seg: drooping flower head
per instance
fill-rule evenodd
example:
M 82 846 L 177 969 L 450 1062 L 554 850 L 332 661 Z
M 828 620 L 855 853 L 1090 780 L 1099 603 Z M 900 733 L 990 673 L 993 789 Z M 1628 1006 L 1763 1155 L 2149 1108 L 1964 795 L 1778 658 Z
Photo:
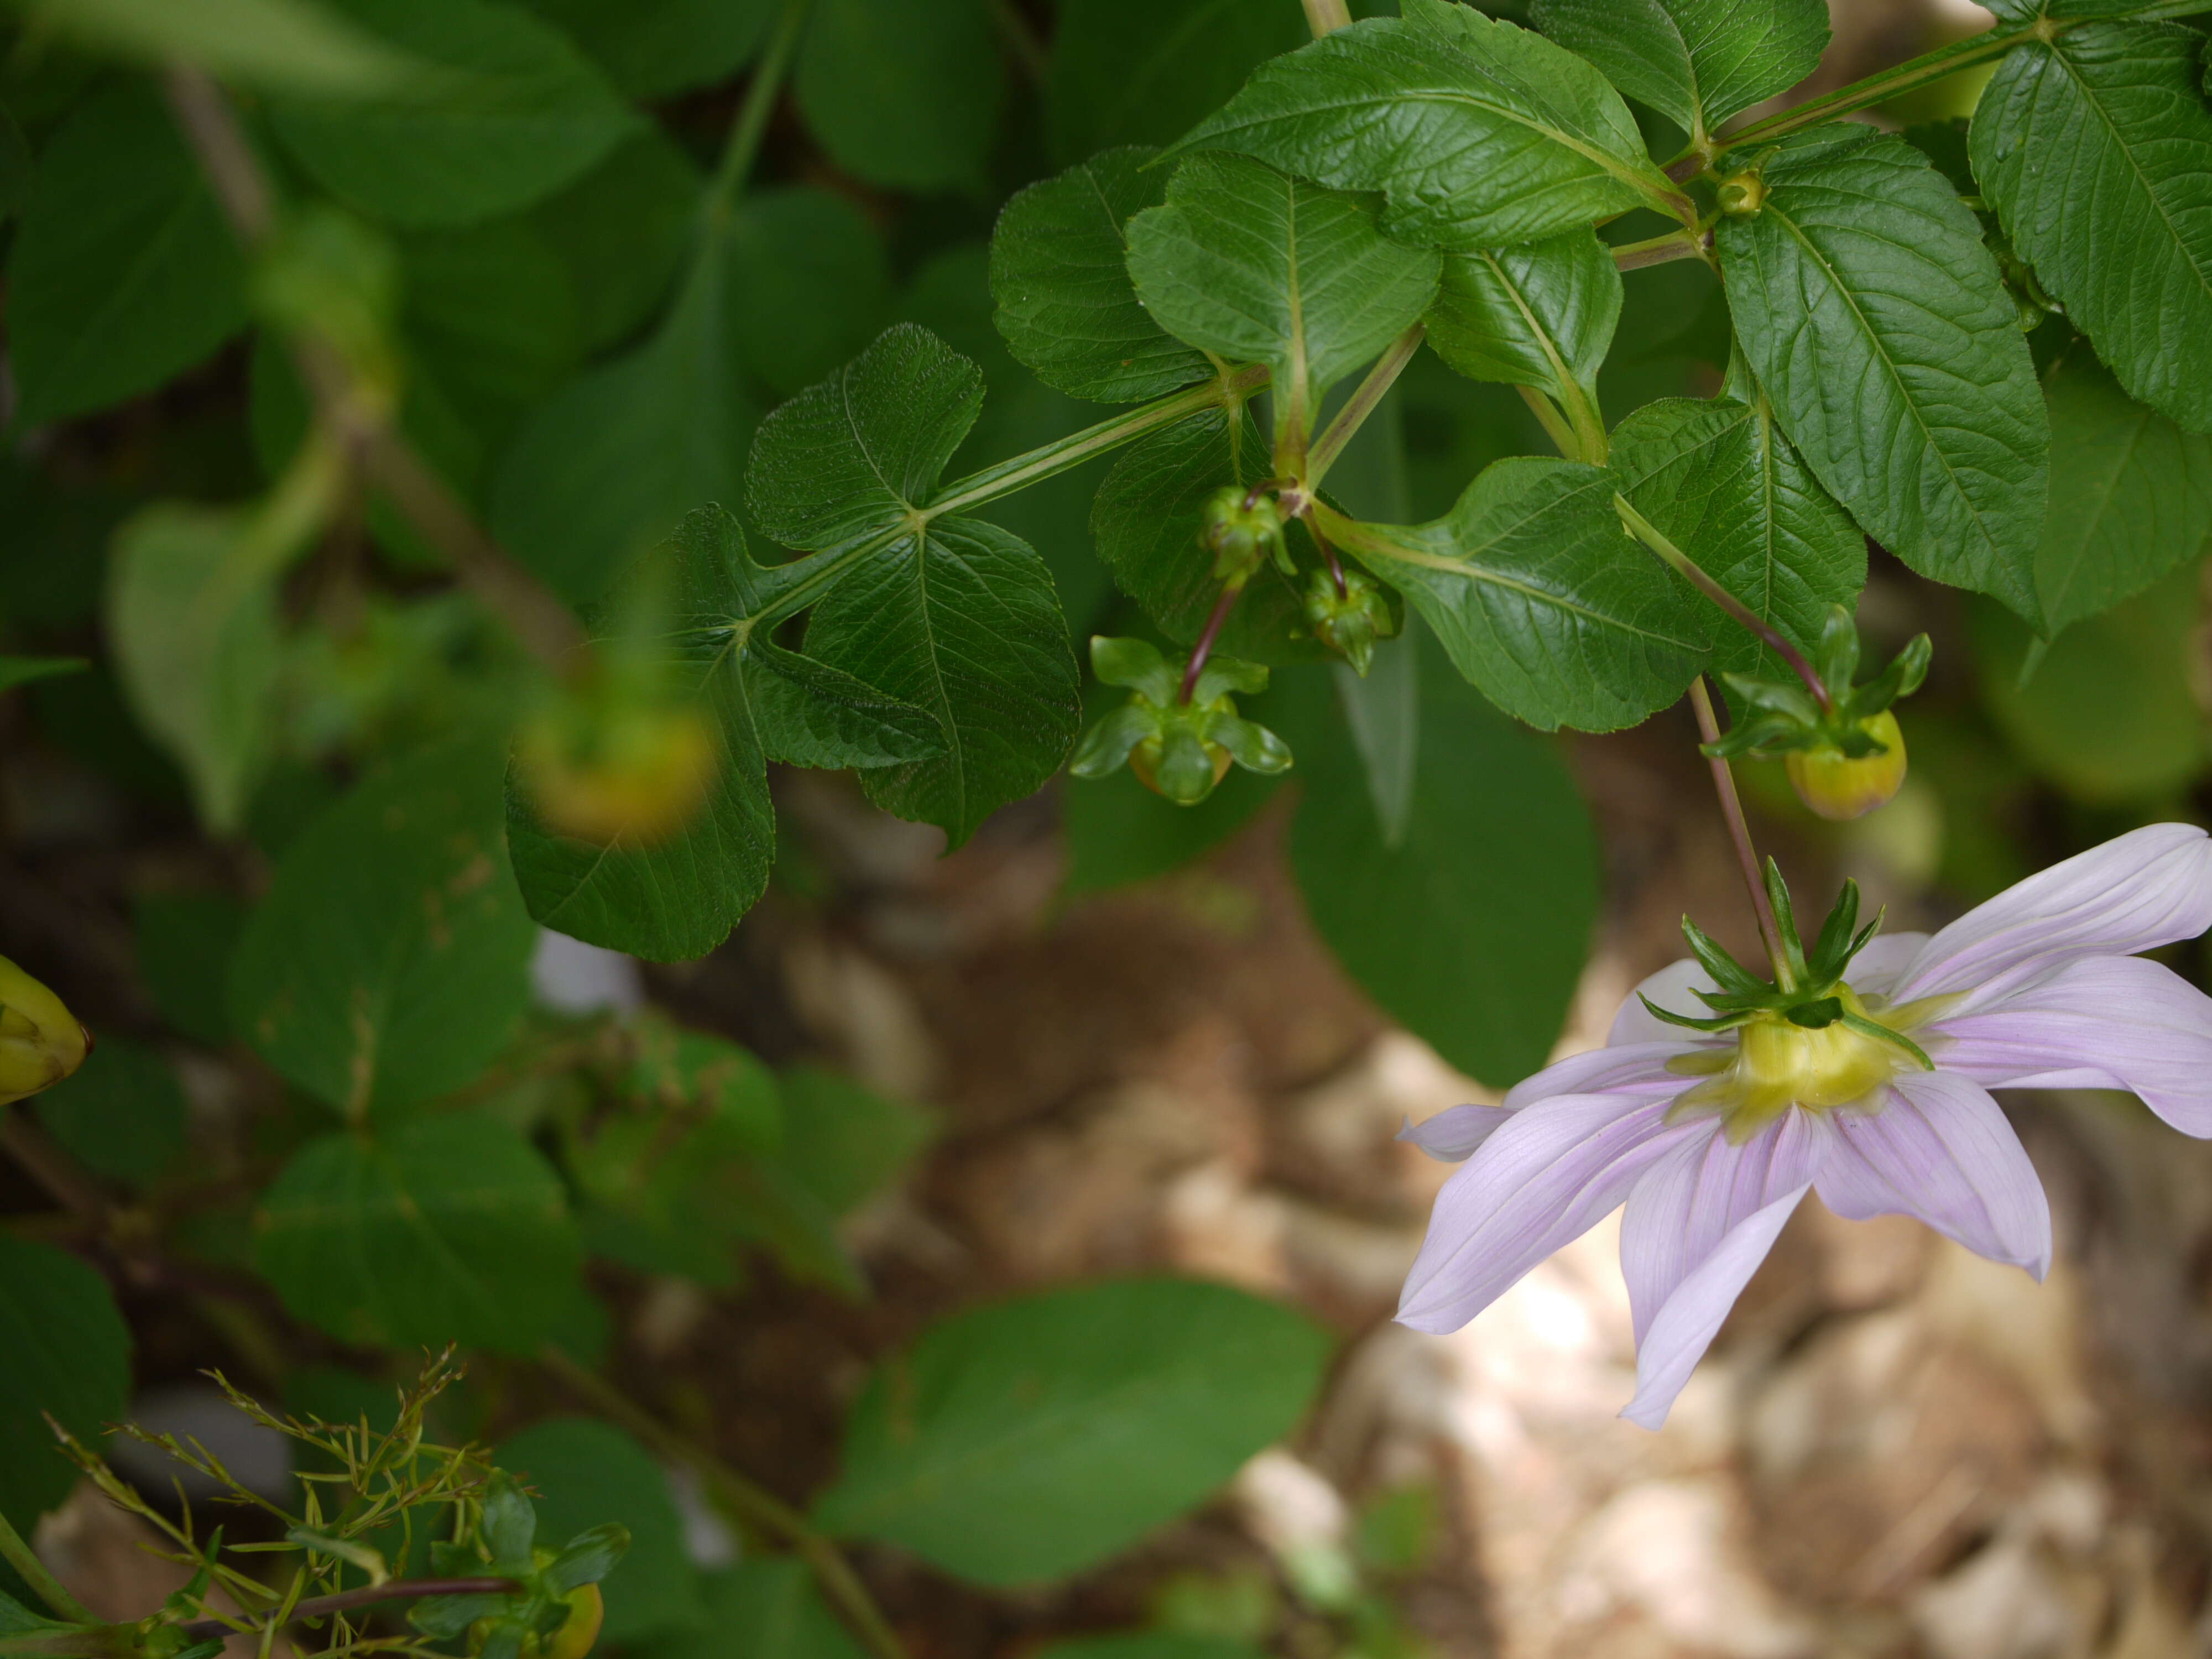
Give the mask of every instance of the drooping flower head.
M 1799 943 L 1778 878 L 1770 878 L 1784 944 L 1773 980 L 1759 980 L 1686 922 L 1694 956 L 1649 978 L 1619 1012 L 1604 1048 L 1564 1060 L 1516 1086 L 1500 1107 L 1456 1107 L 1405 1132 L 1433 1156 L 1466 1162 L 1443 1187 L 1397 1317 L 1425 1332 L 1457 1329 L 1538 1263 L 1626 1202 L 1621 1252 L 1638 1351 L 1638 1391 L 1623 1415 L 1656 1429 L 1798 1202 L 1811 1190 L 1841 1217 L 1911 1214 L 1977 1253 L 2045 1276 L 2052 1240 L 2046 1197 L 2018 1139 L 1987 1091 L 2007 1086 L 2125 1090 L 2186 1134 L 2212 1136 L 2212 1000 L 2164 967 L 2135 955 L 2212 927 L 2212 840 L 2194 826 L 2167 823 L 2142 828 L 2030 878 L 1932 935 L 1856 931 L 1856 893 L 1850 885 L 1810 951 Z

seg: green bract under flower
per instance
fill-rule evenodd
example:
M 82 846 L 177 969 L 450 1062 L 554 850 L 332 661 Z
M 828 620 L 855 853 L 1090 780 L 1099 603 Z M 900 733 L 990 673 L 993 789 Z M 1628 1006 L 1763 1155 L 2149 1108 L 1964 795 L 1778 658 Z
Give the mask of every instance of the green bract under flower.
M 1091 641 L 1092 670 L 1101 683 L 1130 688 L 1130 701 L 1085 732 L 1069 768 L 1074 776 L 1106 777 L 1126 763 L 1146 787 L 1181 805 L 1195 805 L 1207 797 L 1232 763 L 1264 774 L 1281 773 L 1293 763 L 1290 750 L 1273 731 L 1238 716 L 1231 694 L 1257 694 L 1268 685 L 1267 668 L 1221 655 L 1208 659 L 1183 697 L 1187 659 L 1171 664 L 1154 647 L 1143 641 L 1094 636 Z
M 1692 953 L 1719 988 L 1693 993 L 1713 1012 L 1694 1017 L 1644 1003 L 1654 1016 L 1669 1024 L 1734 1038 L 1733 1044 L 1677 1057 L 1668 1069 L 1705 1079 L 1675 1100 L 1674 1115 L 1718 1114 L 1731 1143 L 1740 1144 L 1794 1105 L 1813 1111 L 1879 1103 L 1882 1088 L 1903 1069 L 1933 1070 L 1932 1061 L 1909 1034 L 1941 1013 L 1952 998 L 1926 999 L 1892 1007 L 1881 997 L 1862 998 L 1844 980 L 1849 963 L 1879 931 L 1881 917 L 1858 928 L 1859 895 L 1855 883 L 1847 880 L 1809 955 L 1802 945 L 1788 891 L 1771 860 L 1765 878 L 1782 945 L 1771 980 L 1757 977 L 1686 917 L 1681 926 Z
M 1363 679 L 1370 670 L 1376 641 L 1394 636 L 1400 629 L 1400 618 L 1393 613 L 1387 595 L 1373 580 L 1358 570 L 1343 573 L 1344 592 L 1339 593 L 1336 577 L 1327 568 L 1314 570 L 1304 599 L 1304 612 L 1317 640 L 1339 653 Z

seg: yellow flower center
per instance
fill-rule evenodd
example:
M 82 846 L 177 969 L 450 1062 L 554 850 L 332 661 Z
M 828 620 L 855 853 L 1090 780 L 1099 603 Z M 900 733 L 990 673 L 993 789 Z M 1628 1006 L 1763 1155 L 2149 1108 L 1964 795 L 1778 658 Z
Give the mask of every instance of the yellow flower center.
M 1910 1049 L 1837 1022 L 1815 1029 L 1796 1025 L 1779 1012 L 1766 1012 L 1728 1035 L 1735 1043 L 1680 1056 L 1668 1063 L 1670 1071 L 1705 1079 L 1676 1098 L 1668 1114 L 1670 1122 L 1704 1114 L 1718 1115 L 1729 1143 L 1741 1146 L 1794 1104 L 1813 1112 L 1847 1107 L 1879 1110 L 1884 1087 L 1893 1076 L 1917 1065 Z M 1845 984 L 1832 992 L 1847 1012 L 1902 1034 L 1937 1017 L 1955 998 L 1931 998 L 1890 1009 L 1881 996 L 1863 1000 Z

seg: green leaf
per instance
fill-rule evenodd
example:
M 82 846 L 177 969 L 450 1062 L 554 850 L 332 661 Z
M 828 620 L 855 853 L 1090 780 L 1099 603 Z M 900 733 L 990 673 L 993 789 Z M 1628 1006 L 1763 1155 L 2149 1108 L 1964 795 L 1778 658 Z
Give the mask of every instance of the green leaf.
M 1572 1000 L 1597 907 L 1599 860 L 1595 833 L 1559 750 L 1502 719 L 1453 676 L 1424 641 L 1419 670 L 1420 735 L 1406 826 L 1395 845 L 1387 841 L 1356 745 L 1321 684 L 1303 687 L 1307 713 L 1288 726 L 1307 783 L 1290 832 L 1291 865 L 1315 927 L 1364 990 L 1455 1066 L 1496 1087 L 1509 1085 L 1544 1065 Z M 1494 810 L 1501 799 L 1514 803 L 1510 816 Z
M 1313 1395 L 1332 1345 L 1322 1333 L 1291 1310 L 1218 1285 L 1146 1278 L 1060 1289 L 957 1314 L 878 1370 L 848 1419 L 841 1478 L 816 1505 L 816 1521 L 836 1535 L 891 1540 L 956 1576 L 992 1586 L 1021 1584 L 1066 1575 L 1102 1561 L 1202 1500 L 1253 1454 L 1291 1431 Z
M 276 580 L 282 568 L 255 534 L 252 514 L 236 509 L 163 502 L 148 509 L 118 532 L 110 568 L 106 620 L 120 678 L 141 723 L 182 766 L 191 781 L 201 817 L 211 829 L 225 832 L 236 828 L 274 740 L 279 644 Z
M 88 659 L 78 657 L 40 657 L 0 654 L 0 692 L 29 683 L 61 675 L 81 672 L 89 666 Z
M 742 495 L 744 449 L 759 412 L 735 372 L 728 317 L 726 243 L 718 237 L 703 245 L 666 318 L 641 345 L 574 380 L 526 421 L 499 463 L 491 489 L 489 520 L 498 538 L 571 601 L 586 604 L 601 597 L 612 576 L 671 533 L 685 514 L 709 502 L 736 502 Z
M 1750 217 L 1723 217 L 1717 232 L 1726 289 L 1741 345 L 1784 428 L 1814 475 L 1871 535 L 1923 576 L 1994 594 L 2032 622 L 2037 616 L 2033 565 L 2045 501 L 2049 429 L 2015 312 L 1972 214 L 1920 152 L 1899 138 L 1833 129 L 1789 142 L 1765 164 L 1765 204 Z
M 634 99 L 648 102 L 726 80 L 747 62 L 763 40 L 777 10 L 775 0 L 525 0 L 529 8 L 557 26 L 599 64 L 618 90 Z
M 1182 140 L 1179 149 L 1235 150 L 1333 188 L 1384 193 L 1383 230 L 1409 242 L 1457 250 L 1534 241 L 1649 203 L 1672 190 L 1645 155 L 1635 122 L 1617 93 L 1587 64 L 1540 36 L 1443 0 L 1406 0 L 1407 17 L 1364 20 L 1261 66 L 1237 96 Z
M 245 907 L 226 892 L 153 894 L 139 899 L 132 909 L 139 975 L 161 1016 L 179 1032 L 210 1047 L 220 1047 L 232 1039 L 225 994 L 230 962 L 246 924 Z
M 315 0 L 20 0 L 35 26 L 88 47 L 133 58 L 153 68 L 185 62 L 223 79 L 270 88 L 339 96 L 385 90 L 419 66 Z
M 164 1172 L 185 1149 L 188 1136 L 187 1105 L 174 1068 L 156 1049 L 112 1035 L 100 1041 L 77 1073 L 35 1097 L 40 1121 L 70 1153 L 99 1175 L 129 1186 L 143 1186 Z
M 415 232 L 400 243 L 404 297 L 401 319 L 411 359 L 434 373 L 436 391 L 451 402 L 486 449 L 503 440 L 525 406 L 546 395 L 576 368 L 583 351 L 578 301 L 567 266 L 537 221 L 509 218 L 461 228 Z
M 915 191 L 963 190 L 980 193 L 1006 88 L 1001 41 L 987 0 L 817 0 L 797 62 L 793 92 L 809 127 L 835 162 L 872 185 Z
M 65 1624 L 35 1613 L 6 1590 L 0 1590 L 0 1638 L 61 1632 L 70 1628 Z M 25 1595 L 32 1594 L 5 1563 L 0 1563 L 0 1583 Z
M 2129 398 L 2087 349 L 2077 347 L 2053 366 L 2044 381 L 2053 431 L 2051 501 L 2035 567 L 2045 628 L 2051 635 L 2133 595 L 2178 564 L 2202 554 L 2212 532 L 2212 439 L 2184 432 L 2162 416 Z
M 1172 336 L 1233 361 L 1267 363 L 1279 432 L 1309 430 L 1331 385 L 1376 356 L 1426 310 L 1437 290 L 1440 257 L 1383 239 L 1369 208 L 1353 198 L 1314 188 L 1242 155 L 1200 154 L 1185 161 L 1169 184 L 1164 204 L 1139 213 L 1127 223 L 1128 271 L 1143 307 Z
M 1098 552 L 1121 591 L 1135 600 L 1171 641 L 1187 647 L 1197 640 L 1220 588 L 1211 574 L 1211 556 L 1198 544 L 1206 500 L 1224 483 L 1249 484 L 1270 472 L 1269 450 L 1248 413 L 1212 408 L 1149 434 L 1125 449 L 1095 498 L 1091 525 Z M 1254 575 L 1217 642 L 1221 653 L 1266 664 L 1311 659 L 1321 653 L 1309 640 L 1300 589 L 1269 561 Z
M 656 125 L 613 149 L 595 167 L 529 210 L 531 222 L 563 263 L 577 301 L 580 344 L 589 352 L 627 340 L 669 295 L 694 238 L 702 181 L 698 165 Z
M 1454 665 L 1504 711 L 1539 727 L 1606 731 L 1633 724 L 1677 698 L 1702 666 L 1709 647 L 1698 603 L 1685 583 L 1625 538 L 1612 502 L 1618 483 L 1608 471 L 1565 460 L 1516 457 L 1495 463 L 1477 477 L 1447 517 L 1425 526 L 1347 529 L 1339 538 L 1376 575 L 1402 592 L 1436 634 Z
M 391 1112 L 469 1082 L 498 1052 L 528 1000 L 527 966 L 536 934 L 516 893 L 500 830 L 498 750 L 483 739 L 466 737 L 416 752 L 364 782 L 314 821 L 285 853 L 265 897 L 251 918 L 231 967 L 230 1007 L 234 1026 L 280 1073 L 350 1118 Z
M 934 1135 L 933 1121 L 920 1108 L 882 1096 L 843 1074 L 817 1066 L 799 1066 L 785 1072 L 781 1079 L 786 1109 L 784 1136 L 773 1158 L 801 1188 L 836 1216 L 848 1213 L 889 1183 L 919 1154 Z
M 636 559 L 627 580 L 653 594 L 665 579 L 668 645 L 716 734 L 717 771 L 707 800 L 680 830 L 653 843 L 600 846 L 560 836 L 542 823 L 520 781 L 507 791 L 507 837 L 523 897 L 538 921 L 581 939 L 657 961 L 690 960 L 714 948 L 764 890 L 774 850 L 774 817 L 765 776 L 769 757 L 809 765 L 872 765 L 907 760 L 939 747 L 933 718 L 842 672 L 776 647 L 756 624 L 820 573 L 820 559 L 766 569 L 751 561 L 742 530 L 720 507 L 704 507 L 685 519 L 665 550 Z
M 1205 379 L 1211 371 L 1204 353 L 1174 338 L 1148 313 L 1129 276 L 1127 225 L 1133 216 L 1163 201 L 1170 175 L 1146 165 L 1158 152 L 1148 148 L 1109 150 L 1018 193 L 1001 212 L 992 238 L 990 277 L 997 327 L 1015 356 L 1048 385 L 1075 397 L 1111 403 L 1142 401 Z
M 1108 890 L 1166 875 L 1194 862 L 1243 828 L 1274 794 L 1280 780 L 1234 767 L 1204 800 L 1188 808 L 1167 800 L 1146 787 L 1125 769 L 1102 780 L 1070 781 L 1060 793 L 1060 823 L 1069 860 L 1064 890 L 1071 896 Z
M 2011 240 L 2130 393 L 2193 431 L 2212 432 L 2212 114 L 2205 109 L 2197 69 L 2203 35 L 2177 24 L 2085 22 L 2051 41 L 2025 40 L 2003 58 L 1978 105 L 1970 137 L 1974 170 Z
M 580 1250 L 557 1174 L 516 1130 L 484 1115 L 466 1113 L 406 1120 L 372 1137 L 339 1132 L 310 1142 L 295 1153 L 265 1192 L 255 1218 L 257 1263 L 291 1314 L 345 1342 L 397 1348 L 439 1348 L 449 1341 L 526 1357 L 561 1331 L 579 1288 Z
M 19 392 L 18 423 L 34 424 L 99 410 L 152 389 L 210 354 L 247 320 L 243 273 L 237 244 L 168 112 L 149 88 L 120 82 L 79 106 L 46 145 L 22 216 L 9 268 L 9 314 L 11 361 Z
M 59 1506 L 79 1479 L 43 1419 L 48 1413 L 80 1439 L 94 1443 L 110 1423 L 122 1420 L 130 1398 L 131 1338 L 102 1277 L 84 1261 L 56 1248 L 0 1234 L 0 1339 L 9 1362 L 0 1369 L 0 1510 L 27 1536 L 39 1515 Z
M 734 1651 L 750 1659 L 866 1659 L 863 1652 L 822 1601 L 807 1565 L 792 1557 L 750 1557 L 702 1580 L 708 1621 L 700 1631 L 665 1641 L 657 1650 L 660 1659 L 724 1659 Z
M 1729 117 L 1796 85 L 1815 69 L 1830 36 L 1829 12 L 1820 0 L 1532 0 L 1531 19 L 1546 34 L 1595 64 L 1620 90 L 1667 116 L 1686 133 L 1698 137 L 1717 130 Z
M 1300 13 L 1273 0 L 1062 0 L 1055 18 L 1052 61 L 1045 88 L 1047 127 L 1054 153 L 1066 161 L 1114 144 L 1170 143 L 1230 100 L 1250 70 L 1265 59 L 1302 46 L 1310 35 Z
M 862 779 L 872 800 L 899 816 L 940 824 L 957 847 L 998 806 L 1031 793 L 1059 766 L 1076 734 L 1077 673 L 1048 570 L 1024 542 L 985 521 L 931 514 L 927 496 L 981 407 L 981 371 L 923 329 L 903 324 L 889 331 L 850 366 L 779 408 L 761 425 L 747 480 L 749 507 L 764 532 L 791 546 L 836 550 L 836 584 L 815 607 L 805 632 L 809 654 L 935 716 L 946 745 L 943 757 L 870 771 Z
M 420 226 L 468 223 L 524 209 L 580 176 L 636 129 L 638 118 L 575 47 L 557 30 L 513 6 L 477 0 L 337 0 L 341 9 L 380 40 L 442 71 L 414 77 L 412 85 L 388 95 L 345 101 L 271 97 L 270 124 L 295 159 L 319 185 L 349 205 L 394 225 Z
M 1763 398 L 1754 406 L 1726 397 L 1707 401 L 1669 398 L 1645 405 L 1624 420 L 1613 435 L 1610 463 L 1632 506 L 1755 614 L 1808 653 L 1817 645 L 1830 606 L 1854 608 L 1868 570 L 1864 539 L 1850 519 L 1824 491 L 1778 428 Z M 1753 636 L 1732 622 L 1713 619 L 1717 668 L 1786 679 L 1790 671 Z
M 882 240 L 849 199 L 821 188 L 796 186 L 752 193 L 730 216 L 726 304 L 732 343 L 746 371 L 775 397 L 787 397 L 823 377 L 863 348 L 884 322 L 890 306 L 890 278 Z
M 495 1462 L 535 1488 L 539 1540 L 554 1548 L 589 1528 L 614 1522 L 629 1530 L 631 1546 L 602 1583 L 605 1609 L 602 1640 L 623 1644 L 698 1627 L 706 1616 L 699 1579 L 686 1552 L 683 1523 L 664 1470 L 649 1452 L 618 1429 L 595 1419 L 568 1416 L 538 1422 L 499 1445 Z
M 1369 674 L 1362 678 L 1344 664 L 1333 665 L 1331 673 L 1348 731 L 1360 759 L 1382 845 L 1393 852 L 1403 845 L 1411 825 L 1414 789 L 1418 781 L 1420 734 L 1418 635 L 1410 632 L 1401 644 L 1379 647 Z
M 1623 304 L 1621 276 L 1610 253 L 1592 232 L 1583 228 L 1523 247 L 1453 253 L 1445 258 L 1440 291 L 1426 318 L 1428 342 L 1449 366 L 1469 378 L 1533 387 L 1571 410 L 1578 402 L 1595 410 L 1597 373 L 1605 362 Z

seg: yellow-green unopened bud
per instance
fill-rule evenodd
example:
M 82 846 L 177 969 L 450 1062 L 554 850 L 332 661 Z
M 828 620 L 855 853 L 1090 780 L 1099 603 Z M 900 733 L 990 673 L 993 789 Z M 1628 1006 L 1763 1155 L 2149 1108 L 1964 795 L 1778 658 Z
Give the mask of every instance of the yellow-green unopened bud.
M 1902 784 L 1908 767 L 1905 748 L 1895 714 L 1887 709 L 1859 722 L 1859 729 L 1883 746 L 1883 752 L 1854 759 L 1831 745 L 1790 751 L 1785 757 L 1787 774 L 1799 798 L 1810 810 L 1825 818 L 1839 821 L 1856 819 L 1893 799 Z
M 81 1066 L 92 1045 L 91 1036 L 52 991 L 4 957 L 0 957 L 0 1106 L 32 1096 L 64 1079 Z
M 1723 213 L 1735 216 L 1744 216 L 1758 213 L 1763 205 L 1765 191 L 1764 181 L 1756 173 L 1746 172 L 1733 176 L 1720 185 L 1717 193 L 1717 203 Z

